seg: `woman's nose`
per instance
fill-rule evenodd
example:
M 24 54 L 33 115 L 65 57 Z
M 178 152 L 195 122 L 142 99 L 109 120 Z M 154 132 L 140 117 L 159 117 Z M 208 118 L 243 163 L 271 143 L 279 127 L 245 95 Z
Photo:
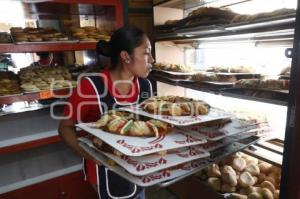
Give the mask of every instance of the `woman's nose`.
M 151 64 L 155 62 L 154 58 L 153 57 L 151 53 L 150 55 L 150 59 L 149 57 L 150 60 L 149 61 Z

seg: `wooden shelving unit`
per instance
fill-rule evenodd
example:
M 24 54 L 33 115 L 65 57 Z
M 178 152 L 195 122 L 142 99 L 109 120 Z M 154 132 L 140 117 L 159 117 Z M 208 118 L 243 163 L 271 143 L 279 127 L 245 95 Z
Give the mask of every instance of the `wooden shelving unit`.
M 1 161 L 0 166 L 2 170 L 0 184 L 0 199 L 15 198 L 38 198 L 50 196 L 49 198 L 79 198 L 83 197 L 90 198 L 96 198 L 92 188 L 85 184 L 84 188 L 74 190 L 74 187 L 82 186 L 84 180 L 82 176 L 78 177 L 78 171 L 82 169 L 82 159 L 76 155 L 63 143 L 57 131 L 59 121 L 53 119 L 50 115 L 51 106 L 48 104 L 35 110 L 30 110 L 18 111 L 14 113 L 4 114 L 1 116 L 0 157 Z M 48 19 L 57 21 L 74 19 L 76 22 L 75 27 L 79 27 L 79 20 L 85 16 L 91 17 L 95 19 L 97 27 L 107 22 L 107 26 L 113 30 L 124 25 L 123 7 L 123 0 L 56 0 L 42 1 L 28 0 L 19 2 L 22 4 L 24 14 L 27 19 L 37 20 Z M 85 42 L 70 41 L 63 43 L 60 42 L 17 44 L 12 43 L 0 45 L 0 53 L 29 53 L 42 52 L 88 51 L 96 50 L 96 42 Z M 0 106 L 9 105 L 18 102 L 27 102 L 45 100 L 50 101 L 57 98 L 68 98 L 71 90 L 67 88 L 50 91 L 44 91 L 32 93 L 24 93 L 17 95 L 0 97 Z M 63 112 L 61 105 L 58 112 L 60 116 Z M 80 131 L 78 136 L 83 136 L 86 134 Z M 58 181 L 53 179 L 62 176 Z M 48 187 L 50 181 L 52 189 Z M 67 186 L 63 184 L 64 178 Z

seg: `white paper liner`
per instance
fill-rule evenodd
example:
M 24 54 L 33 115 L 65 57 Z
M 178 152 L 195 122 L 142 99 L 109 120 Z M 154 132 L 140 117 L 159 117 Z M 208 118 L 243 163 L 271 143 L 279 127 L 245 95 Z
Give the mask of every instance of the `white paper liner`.
M 135 105 L 133 106 L 123 107 L 118 109 L 121 110 L 131 112 L 136 114 L 141 115 L 159 120 L 178 126 L 187 126 L 200 123 L 222 119 L 229 118 L 230 116 L 229 114 L 221 110 L 214 108 L 210 108 L 210 112 L 206 115 L 190 116 L 177 116 L 159 115 L 148 113 L 143 110 L 138 106 L 140 105 Z
M 119 157 L 113 154 L 109 153 L 103 152 L 94 147 L 92 143 L 89 139 L 81 137 L 83 138 L 79 138 L 79 141 L 83 142 L 100 153 L 111 159 L 126 170 L 128 172 L 134 175 L 141 176 L 149 174 L 156 172 L 160 170 L 166 169 L 171 167 L 177 165 L 197 159 L 209 157 L 210 154 L 202 149 L 200 146 L 196 146 L 186 147 L 178 149 L 173 150 L 164 155 L 154 154 L 145 156 L 137 157 L 122 155 Z
M 218 128 L 219 127 L 202 127 L 199 125 L 194 125 L 185 127 L 181 127 L 179 128 L 185 131 L 195 132 L 197 134 L 193 134 L 194 136 L 198 137 L 205 139 L 209 141 L 216 141 L 225 138 L 225 137 L 245 132 L 247 132 L 254 129 L 260 128 L 261 125 L 268 125 L 265 123 L 252 123 L 250 122 L 246 123 L 237 119 L 232 119 L 232 121 L 231 122 L 226 124 L 222 127 Z
M 166 135 L 158 137 L 136 137 L 119 135 L 106 132 L 100 129 L 92 128 L 93 123 L 86 124 L 82 123 L 76 125 L 76 126 L 93 135 L 97 137 L 111 146 L 122 153 L 129 156 L 140 156 L 158 152 L 173 149 L 202 144 L 207 142 L 206 140 L 198 137 L 193 137 L 192 133 L 181 131 L 183 130 L 176 129 L 172 132 Z

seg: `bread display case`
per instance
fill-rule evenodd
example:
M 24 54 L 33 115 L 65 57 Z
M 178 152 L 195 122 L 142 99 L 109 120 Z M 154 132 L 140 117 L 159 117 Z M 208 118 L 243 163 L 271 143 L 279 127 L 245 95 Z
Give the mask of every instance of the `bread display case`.
M 0 198 L 38 198 L 45 197 L 45 192 L 51 198 L 67 197 L 76 198 L 84 197 L 91 198 L 97 198 L 91 188 L 83 183 L 83 177 L 81 173 L 82 163 L 80 159 L 62 143 L 57 131 L 59 119 L 63 112 L 63 106 L 72 91 L 72 87 L 60 85 L 56 88 L 52 89 L 43 81 L 50 78 L 61 81 L 71 78 L 71 74 L 62 68 L 60 78 L 56 72 L 60 67 L 51 66 L 46 69 L 24 71 L 13 78 L 4 71 L 1 77 L 0 115 L 1 119 L 0 157 L 1 176 L 0 185 Z M 29 1 L 8 1 L 0 2 L 0 7 L 6 7 L 7 15 L 18 12 L 16 19 L 0 17 L 0 22 L 1 36 L 0 53 L 11 54 L 16 61 L 17 68 L 12 68 L 16 71 L 25 67 L 29 60 L 35 61 L 34 52 L 46 52 L 57 53 L 63 64 L 68 65 L 83 62 L 89 51 L 95 51 L 97 39 L 108 39 L 107 35 L 123 24 L 123 6 L 121 0 L 73 0 L 67 1 L 63 0 L 35 1 Z M 39 90 L 32 89 L 38 79 L 45 86 Z M 75 185 L 80 187 L 76 193 L 71 193 Z M 49 185 L 53 187 L 50 191 Z
M 294 158 L 298 158 L 296 153 L 300 141 L 296 141 L 299 118 L 294 105 L 298 103 L 297 84 L 298 71 L 299 19 L 299 6 L 296 1 L 283 1 L 270 5 L 263 1 L 255 0 L 244 1 L 234 0 L 202 1 L 190 1 L 170 0 L 168 1 L 155 1 L 153 10 L 154 14 L 155 36 L 155 59 L 158 65 L 151 74 L 150 77 L 156 85 L 156 91 L 158 95 L 168 95 L 172 93 L 182 96 L 191 97 L 206 101 L 211 105 L 226 111 L 250 113 L 255 117 L 262 116 L 266 118 L 270 126 L 266 137 L 262 137 L 260 141 L 243 150 L 244 153 L 282 169 L 280 187 L 276 186 L 280 192 L 280 198 L 297 198 L 297 176 L 299 172 L 297 168 L 298 163 L 290 162 Z M 170 181 L 166 184 L 182 198 L 191 198 L 198 194 L 203 194 L 207 198 L 225 198 L 229 196 L 228 192 L 239 192 L 240 188 L 234 191 L 226 188 L 218 193 L 207 190 L 207 183 L 195 180 L 193 176 L 183 180 L 179 179 Z M 289 77 L 283 80 L 281 74 L 290 65 L 292 69 Z M 221 74 L 228 77 L 222 85 L 216 76 Z M 243 69 L 251 68 L 251 71 L 234 70 L 238 68 Z M 277 193 L 272 197 L 278 198 L 279 194 Z M 238 76 L 243 73 L 249 76 Z M 175 73 L 174 69 L 181 69 Z M 289 186 L 293 187 L 290 193 Z M 197 79 L 194 74 L 198 74 Z

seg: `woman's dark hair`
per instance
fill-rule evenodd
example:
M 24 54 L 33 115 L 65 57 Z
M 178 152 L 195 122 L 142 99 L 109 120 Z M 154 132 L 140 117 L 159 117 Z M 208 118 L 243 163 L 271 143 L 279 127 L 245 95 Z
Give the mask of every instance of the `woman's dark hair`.
M 49 57 L 50 53 L 48 52 L 38 52 L 36 53 L 40 58 L 41 59 L 45 59 Z
M 144 32 L 140 29 L 136 27 L 128 26 L 121 28 L 114 32 L 109 42 L 102 40 L 99 41 L 96 48 L 98 53 L 111 58 L 111 69 L 115 68 L 119 61 L 119 56 L 121 51 L 127 51 L 130 56 L 133 52 L 134 48 L 135 48 L 141 45 L 143 41 Z

